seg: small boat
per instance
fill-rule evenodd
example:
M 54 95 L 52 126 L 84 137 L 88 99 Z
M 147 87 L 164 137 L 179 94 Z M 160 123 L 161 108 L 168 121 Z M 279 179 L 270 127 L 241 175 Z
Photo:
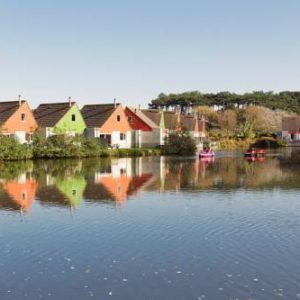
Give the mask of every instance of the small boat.
M 203 150 L 199 153 L 199 157 L 202 158 L 210 157 L 214 157 L 215 155 L 214 151 L 210 151 L 212 150 L 208 151 Z
M 244 151 L 244 156 L 247 157 L 264 157 L 265 155 L 265 151 L 261 149 L 256 149 L 258 150 L 252 149 L 248 149 L 245 153 Z

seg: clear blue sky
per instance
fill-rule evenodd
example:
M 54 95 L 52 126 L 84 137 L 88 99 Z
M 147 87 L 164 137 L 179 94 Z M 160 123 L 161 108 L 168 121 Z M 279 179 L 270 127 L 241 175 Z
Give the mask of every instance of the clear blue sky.
M 124 0 L 18 0 L 0 1 L 0 100 L 16 99 L 18 94 L 31 101 L 33 108 L 39 103 L 65 100 L 70 96 L 80 104 L 100 102 L 109 102 L 115 97 L 124 104 L 146 104 L 161 92 L 165 93 L 198 90 L 205 92 L 231 91 L 238 92 L 257 90 L 300 90 L 300 0 Z

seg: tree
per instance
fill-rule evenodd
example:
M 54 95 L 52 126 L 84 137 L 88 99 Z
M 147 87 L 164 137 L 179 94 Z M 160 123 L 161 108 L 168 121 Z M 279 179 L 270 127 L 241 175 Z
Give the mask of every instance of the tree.
M 193 91 L 176 94 L 165 94 L 163 93 L 159 94 L 157 98 L 152 100 L 149 106 L 153 108 L 166 108 L 180 106 L 182 111 L 186 110 L 187 107 L 191 105 L 194 107 L 199 105 L 216 106 L 220 109 L 236 108 L 240 108 L 251 105 L 262 106 L 274 110 L 278 109 L 296 113 L 300 113 L 300 92 L 285 91 L 278 93 L 274 93 L 271 91 L 266 92 L 262 91 L 255 91 L 250 93 L 238 94 L 228 92 L 210 93 L 202 93 L 198 91 Z
M 219 111 L 218 114 L 218 124 L 220 125 L 221 129 L 226 131 L 226 135 L 229 136 L 229 133 L 235 131 L 237 127 L 237 115 L 236 111 L 232 109 L 227 109 L 229 110 Z
M 212 123 L 216 123 L 218 120 L 218 116 L 216 111 L 212 108 L 206 105 L 202 105 L 194 108 L 194 112 L 198 114 L 200 116 L 202 116 L 207 120 Z

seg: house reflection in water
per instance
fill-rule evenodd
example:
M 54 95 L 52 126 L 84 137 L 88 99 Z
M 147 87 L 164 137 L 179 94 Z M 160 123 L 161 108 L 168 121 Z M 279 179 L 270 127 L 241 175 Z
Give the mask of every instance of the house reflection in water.
M 105 166 L 105 168 L 95 173 L 94 182 L 88 182 L 86 189 L 84 193 L 84 198 L 88 201 L 96 202 L 99 201 L 113 201 L 118 205 L 123 205 L 128 196 L 135 194 L 140 189 L 152 178 L 152 174 L 149 172 L 143 172 L 143 168 L 140 168 L 139 159 L 125 158 L 119 159 L 112 159 L 110 164 Z
M 24 172 L 15 179 L 14 180 L 4 181 L 1 185 L 2 190 L 0 196 L 0 207 L 3 208 L 15 210 L 19 210 L 22 212 L 27 212 L 29 209 L 35 196 L 37 188 L 37 184 L 35 180 L 31 177 L 31 173 Z
M 86 186 L 86 181 L 83 175 L 78 174 L 70 175 L 66 177 L 56 176 L 55 177 L 48 174 L 46 177 L 46 183 L 43 187 L 38 190 L 37 194 L 37 198 L 43 206 L 44 205 L 61 206 L 74 207 L 74 208 L 78 207 L 80 202 L 82 198 L 83 193 Z
M 241 188 L 251 189 L 281 187 L 285 188 L 298 187 L 300 182 L 298 169 L 300 154 L 296 152 L 287 158 L 268 158 L 262 163 L 249 163 L 242 157 L 221 157 L 213 161 L 207 161 L 170 157 L 151 157 L 125 158 L 106 160 L 102 159 L 47 161 L 39 161 L 32 163 L 2 164 L 0 175 L 0 209 L 27 212 L 32 204 L 34 198 L 40 205 L 68 207 L 72 209 L 78 207 L 80 202 L 87 203 L 109 204 L 120 206 L 128 199 L 139 199 L 139 195 L 144 192 L 160 192 L 205 191 L 214 189 L 220 190 L 235 190 Z M 289 165 L 292 159 L 294 168 Z

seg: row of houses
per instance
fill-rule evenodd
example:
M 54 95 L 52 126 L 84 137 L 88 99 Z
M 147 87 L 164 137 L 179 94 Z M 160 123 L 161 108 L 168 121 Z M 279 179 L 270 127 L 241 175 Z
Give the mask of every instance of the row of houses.
M 123 108 L 120 103 L 98 104 L 84 105 L 81 110 L 76 103 L 71 101 L 59 103 L 40 104 L 36 109 L 32 110 L 26 100 L 18 100 L 20 101 L 0 102 L 0 131 L 2 135 L 8 135 L 17 137 L 21 143 L 30 142 L 34 132 L 39 131 L 47 138 L 52 135 L 63 134 L 74 135 L 78 134 L 90 137 L 98 138 L 100 143 L 116 148 L 145 147 L 153 147 L 164 144 L 165 137 L 171 132 L 175 132 L 188 131 L 197 142 L 201 142 L 206 137 L 206 131 L 205 120 L 195 115 L 183 115 L 175 112 L 150 109 L 144 109 L 129 107 Z

